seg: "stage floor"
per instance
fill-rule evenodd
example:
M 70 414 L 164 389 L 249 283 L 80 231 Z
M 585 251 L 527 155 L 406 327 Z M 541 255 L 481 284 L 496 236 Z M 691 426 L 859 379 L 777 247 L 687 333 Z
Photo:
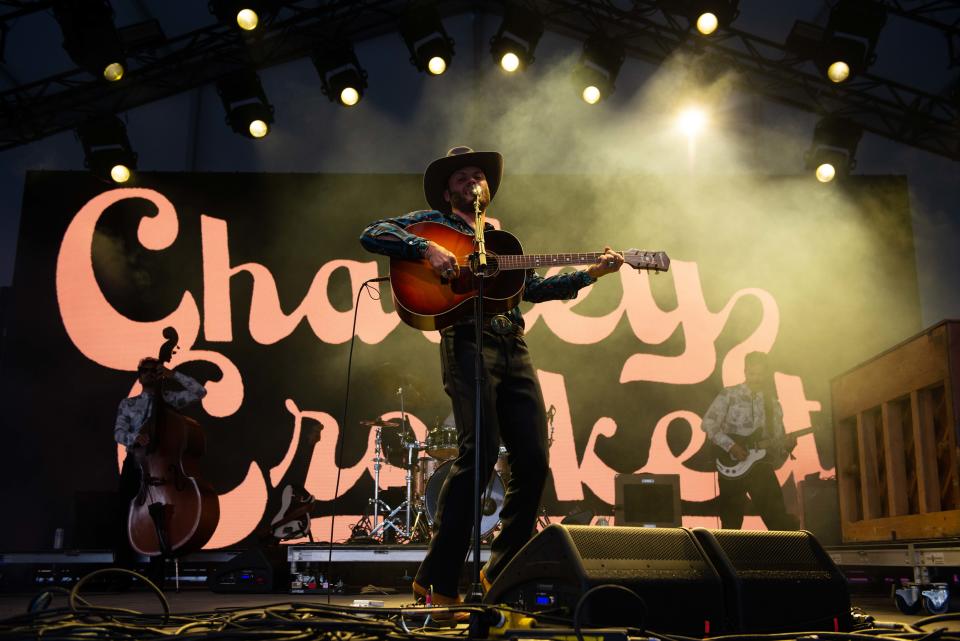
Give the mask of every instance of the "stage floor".
M 268 594 L 227 594 L 215 593 L 203 588 L 190 587 L 178 593 L 170 589 L 164 592 L 172 613 L 191 613 L 212 611 L 223 608 L 253 608 L 288 603 L 327 604 L 327 595 L 274 593 Z M 83 596 L 94 605 L 132 609 L 145 613 L 162 613 L 162 608 L 155 594 L 138 588 L 122 593 L 96 592 L 84 592 Z M 859 607 L 879 621 L 909 623 L 925 617 L 925 613 L 915 616 L 901 614 L 888 597 L 853 595 L 851 599 L 853 607 Z M 408 594 L 380 594 L 371 592 L 363 593 L 330 595 L 330 605 L 352 605 L 355 599 L 383 600 L 385 607 L 404 607 L 412 604 L 412 597 Z M 0 617 L 4 618 L 25 613 L 31 600 L 36 593 L 0 594 Z M 57 595 L 50 607 L 66 607 L 67 600 L 65 595 Z M 960 630 L 960 621 L 936 624 L 954 630 Z

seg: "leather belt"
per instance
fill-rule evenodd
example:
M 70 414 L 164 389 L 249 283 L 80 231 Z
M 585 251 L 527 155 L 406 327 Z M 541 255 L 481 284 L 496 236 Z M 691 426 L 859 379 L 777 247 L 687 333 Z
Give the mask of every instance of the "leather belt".
M 511 335 L 520 336 L 524 336 L 524 331 L 522 327 L 511 320 L 508 315 L 500 314 L 490 316 L 484 316 L 483 329 L 488 329 L 493 333 L 500 336 L 507 336 Z M 459 321 L 452 326 L 454 328 L 474 328 L 474 322 L 472 318 L 468 318 Z
M 501 336 L 512 335 L 523 336 L 523 329 L 512 321 L 509 317 L 503 314 L 498 314 L 491 317 L 489 321 L 489 327 L 493 333 Z

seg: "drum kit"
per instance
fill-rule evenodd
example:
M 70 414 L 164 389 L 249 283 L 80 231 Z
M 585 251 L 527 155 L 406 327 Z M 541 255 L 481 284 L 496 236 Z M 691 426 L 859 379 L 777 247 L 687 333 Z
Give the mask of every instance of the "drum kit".
M 437 521 L 440 491 L 458 453 L 457 432 L 451 415 L 442 424 L 438 422 L 428 433 L 425 441 L 418 441 L 407 420 L 386 420 L 360 421 L 361 425 L 375 428 L 374 469 L 374 495 L 368 501 L 372 509 L 372 522 L 366 537 L 382 542 L 405 542 L 416 543 L 428 541 Z M 482 498 L 481 528 L 483 537 L 490 537 L 499 524 L 509 473 L 505 448 L 501 447 L 498 461 Z M 380 472 L 384 463 L 405 469 L 406 498 L 394 508 L 382 498 L 380 488 Z
M 359 421 L 362 426 L 375 428 L 374 469 L 374 495 L 367 501 L 371 509 L 355 527 L 351 540 L 386 542 L 421 543 L 428 542 L 437 523 L 441 490 L 459 451 L 456 426 L 452 414 L 429 430 L 425 441 L 418 441 L 406 417 L 402 386 L 396 391 L 400 399 L 401 419 Z M 507 485 L 511 477 L 507 449 L 501 445 L 498 458 L 481 500 L 481 537 L 488 540 L 498 528 Z M 394 508 L 381 497 L 380 472 L 384 463 L 405 469 L 405 499 Z M 553 441 L 553 422 L 555 410 L 552 404 L 546 413 L 549 427 L 548 447 Z M 542 505 L 537 521 L 540 528 L 551 524 Z

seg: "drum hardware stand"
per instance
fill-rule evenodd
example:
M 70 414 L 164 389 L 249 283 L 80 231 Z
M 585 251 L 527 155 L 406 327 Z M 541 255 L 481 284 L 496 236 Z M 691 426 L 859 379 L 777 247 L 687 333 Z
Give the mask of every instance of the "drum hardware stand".
M 546 412 L 546 416 L 549 427 L 549 433 L 547 446 L 549 450 L 554 441 L 554 435 L 555 427 L 554 420 L 556 412 L 555 406 L 551 404 Z M 546 506 L 541 504 L 537 520 L 537 527 L 543 529 L 551 525 L 551 521 L 547 511 Z
M 382 426 L 377 426 L 375 440 L 374 475 L 375 479 L 374 497 L 368 500 L 373 506 L 373 526 L 368 534 L 372 537 L 387 535 L 388 528 L 392 528 L 398 539 L 409 542 L 413 537 L 413 531 L 411 524 L 414 507 L 413 494 L 413 470 L 415 453 L 422 449 L 422 444 L 414 439 L 407 439 L 407 423 L 403 399 L 403 391 L 401 386 L 396 393 L 400 396 L 401 408 L 401 440 L 407 452 L 405 469 L 406 491 L 406 499 L 395 508 L 380 499 L 380 471 L 384 462 L 382 444 Z M 405 513 L 405 528 L 398 524 L 399 519 L 397 516 L 402 509 Z M 423 510 L 417 509 L 417 523 L 421 523 L 419 527 L 423 528 L 420 518 Z M 381 507 L 385 515 L 378 524 Z
M 407 534 L 411 532 L 412 487 L 412 482 L 413 478 L 412 474 L 414 457 L 414 450 L 419 451 L 419 447 L 420 443 L 414 438 L 407 438 L 408 421 L 406 417 L 404 405 L 403 389 L 402 386 L 397 388 L 397 394 L 400 398 L 401 414 L 401 442 L 407 451 L 406 470 L 405 476 L 406 486 L 406 499 L 403 505 L 406 507 L 405 514 L 405 526 Z
M 391 511 L 390 506 L 379 497 L 380 491 L 380 472 L 383 460 L 382 455 L 382 426 L 378 425 L 376 429 L 375 443 L 374 470 L 374 497 L 368 500 L 373 506 L 373 526 L 368 536 L 374 537 L 385 532 L 387 527 L 392 527 L 401 538 L 406 537 L 406 534 L 392 519 L 403 506 L 402 504 Z M 390 512 L 378 524 L 381 506 L 385 513 Z
M 379 498 L 379 488 L 380 472 L 383 460 L 382 455 L 382 426 L 377 425 L 375 435 L 375 455 L 373 459 L 374 465 L 374 496 L 372 500 L 373 508 L 373 518 L 371 535 L 379 529 L 378 521 L 379 517 L 379 509 L 381 502 Z
M 396 522 L 400 520 L 395 516 L 406 507 L 405 502 L 399 505 L 391 510 L 390 506 L 381 500 L 377 500 L 384 509 L 384 513 L 390 510 L 383 518 L 382 522 L 371 530 L 370 536 L 374 537 L 378 535 L 383 536 L 386 534 L 387 528 L 393 528 L 398 539 L 403 539 L 407 538 L 407 532 Z M 375 510 L 377 506 L 375 502 Z

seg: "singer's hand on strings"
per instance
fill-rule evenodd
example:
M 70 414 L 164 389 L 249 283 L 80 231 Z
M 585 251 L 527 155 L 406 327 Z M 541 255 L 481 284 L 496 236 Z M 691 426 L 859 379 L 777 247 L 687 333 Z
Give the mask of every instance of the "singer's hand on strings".
M 441 277 L 450 280 L 457 278 L 459 273 L 456 256 L 443 247 L 430 240 L 424 257 L 429 263 L 436 274 Z
M 586 271 L 593 278 L 599 278 L 607 274 L 618 271 L 622 265 L 624 261 L 623 255 L 619 252 L 612 250 L 610 246 L 605 246 L 603 254 L 598 257 L 597 262 L 590 266 Z

